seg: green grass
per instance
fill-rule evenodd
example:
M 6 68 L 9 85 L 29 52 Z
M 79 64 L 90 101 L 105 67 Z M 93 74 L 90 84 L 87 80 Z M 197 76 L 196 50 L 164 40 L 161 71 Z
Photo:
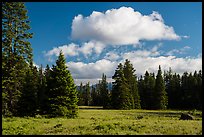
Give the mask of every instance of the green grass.
M 202 111 L 191 111 L 195 118 L 195 120 L 179 120 L 180 116 L 182 112 L 187 112 L 189 111 L 163 110 L 164 111 L 158 110 L 159 111 L 153 110 L 104 110 L 99 107 L 84 107 L 79 108 L 79 114 L 78 118 L 73 119 L 59 118 L 44 118 L 39 116 L 34 118 L 30 117 L 21 118 L 17 117 L 9 118 L 2 118 L 2 134 L 5 135 L 52 135 L 50 134 L 58 135 L 62 134 L 63 135 L 119 135 L 148 135 L 146 134 L 154 135 L 158 135 L 162 134 L 169 135 L 202 135 Z

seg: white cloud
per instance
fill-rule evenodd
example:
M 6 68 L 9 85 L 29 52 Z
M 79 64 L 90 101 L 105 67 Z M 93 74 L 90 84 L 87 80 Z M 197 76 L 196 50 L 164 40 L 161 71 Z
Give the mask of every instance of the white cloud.
M 120 56 L 118 54 L 111 51 L 111 52 L 106 53 L 106 56 L 104 58 L 109 60 L 114 61 L 120 58 Z
M 65 56 L 65 57 L 69 55 L 70 56 L 75 56 L 79 55 L 79 53 L 85 54 L 83 55 L 86 57 L 88 57 L 88 55 L 92 55 L 92 53 L 96 53 L 97 55 L 101 54 L 101 53 L 105 47 L 105 45 L 103 43 L 94 41 L 92 41 L 88 42 L 82 43 L 82 45 L 80 48 L 79 45 L 72 43 L 68 45 L 58 46 L 60 47 L 55 47 L 51 50 L 47 52 L 43 53 L 45 54 L 45 56 L 49 57 L 48 60 L 52 61 L 52 59 L 50 57 L 54 55 L 57 56 L 58 56 L 61 50 L 62 50 L 62 51 Z
M 83 85 L 84 85 L 89 82 L 90 85 L 97 84 L 100 82 L 98 81 L 102 79 L 74 79 L 75 84 L 79 86 L 81 83 L 81 81 Z M 111 78 L 106 78 L 106 81 L 109 82 L 113 82 L 113 79 Z M 102 77 L 102 76 L 101 75 L 101 77 Z
M 52 56 L 53 55 L 58 56 L 61 50 L 62 50 L 62 51 L 66 58 L 67 55 L 71 56 L 75 56 L 78 55 L 78 45 L 77 45 L 73 43 L 72 43 L 68 45 L 59 46 L 61 47 L 56 47 L 46 53 L 45 52 L 45 56 Z
M 123 58 L 127 58 L 128 60 L 128 58 L 143 57 L 157 56 L 160 55 L 159 50 L 158 52 L 158 48 L 162 45 L 160 44 L 155 46 L 150 50 L 138 50 L 130 52 L 125 53 L 121 56 L 123 56 Z
M 187 39 L 191 37 L 189 36 L 185 35 L 180 37 L 185 38 Z
M 170 55 L 171 56 L 175 54 L 175 53 L 180 54 L 185 54 L 187 50 L 188 50 L 192 47 L 187 46 L 183 46 L 185 47 L 178 49 L 174 49 L 167 52 L 166 55 Z
M 100 54 L 103 50 L 105 47 L 105 45 L 104 44 L 100 42 L 90 41 L 91 42 L 87 42 L 83 43 L 83 44 L 81 48 L 79 48 L 79 51 L 85 55 L 87 58 L 87 56 L 92 54 L 94 51 L 96 54 Z
M 117 66 L 118 65 L 117 62 L 112 62 L 108 60 L 104 59 L 100 60 L 96 61 L 98 62 L 91 63 L 75 62 L 68 62 L 67 65 L 72 74 L 72 76 L 76 79 L 86 79 L 101 78 L 101 77 L 103 73 L 108 77 L 112 77 L 113 74 L 115 69 Z
M 105 13 L 93 11 L 91 15 L 87 17 L 83 17 L 83 15 L 79 15 L 74 18 L 72 24 L 72 28 L 71 37 L 76 40 L 88 41 L 92 40 L 99 41 L 105 44 L 116 45 L 138 44 L 140 40 L 164 40 L 162 39 L 171 40 L 178 40 L 181 38 L 174 31 L 173 27 L 165 25 L 162 16 L 157 12 L 153 11 L 153 13 L 149 15 L 142 15 L 140 12 L 136 11 L 130 7 L 120 7 L 122 8 L 107 10 Z

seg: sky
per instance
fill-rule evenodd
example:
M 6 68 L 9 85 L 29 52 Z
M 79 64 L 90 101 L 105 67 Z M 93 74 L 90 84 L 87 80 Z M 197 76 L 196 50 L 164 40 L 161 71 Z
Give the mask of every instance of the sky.
M 93 84 L 97 83 L 101 78 L 103 73 L 106 75 L 109 82 L 114 81 L 111 79 L 119 63 L 124 63 L 125 59 L 129 59 L 135 68 L 137 76 L 144 75 L 145 71 L 157 73 L 159 64 L 163 71 L 171 68 L 173 72 L 181 74 L 186 71 L 193 72 L 196 70 L 202 70 L 202 2 L 26 2 L 25 4 L 27 9 L 31 28 L 30 32 L 34 33 L 33 37 L 30 41 L 33 49 L 33 57 L 35 65 L 39 67 L 42 64 L 44 68 L 47 64 L 50 66 L 54 65 L 61 49 L 66 58 L 66 64 L 72 75 L 76 84 L 79 86 L 80 82 Z

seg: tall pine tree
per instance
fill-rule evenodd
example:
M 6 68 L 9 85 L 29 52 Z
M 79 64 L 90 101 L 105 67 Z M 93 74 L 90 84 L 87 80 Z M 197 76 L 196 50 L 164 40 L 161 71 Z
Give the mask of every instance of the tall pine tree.
M 166 109 L 168 104 L 168 98 L 167 94 L 165 90 L 165 85 L 164 80 L 162 76 L 162 73 L 160 65 L 159 64 L 159 69 L 156 77 L 155 90 L 155 109 Z
M 2 2 L 2 63 L 2 73 L 3 71 L 2 79 L 3 83 L 2 88 L 3 98 L 2 107 L 3 105 L 2 111 L 3 115 L 6 115 L 6 113 L 11 115 L 15 115 L 17 111 L 17 103 L 19 99 L 20 95 L 22 91 L 24 79 L 26 71 L 29 67 L 28 68 L 29 65 L 32 61 L 32 50 L 31 45 L 28 39 L 32 38 L 32 33 L 29 32 L 30 27 L 29 25 L 30 21 L 28 20 L 27 11 L 23 2 Z
M 136 74 L 134 74 L 136 70 L 134 69 L 132 64 L 131 64 L 129 60 L 126 59 L 124 65 L 123 69 L 124 75 L 126 79 L 130 89 L 130 100 L 132 100 L 132 107 L 133 109 L 136 108 L 138 109 L 141 108 L 140 101 L 140 97 L 138 91 L 138 87 L 137 78 Z
M 110 104 L 109 95 L 107 87 L 106 75 L 104 74 L 103 73 L 102 78 L 100 85 L 100 92 L 102 104 L 103 108 L 108 108 Z
M 124 75 L 123 70 L 123 65 L 120 63 L 115 71 L 115 73 L 113 77 L 112 77 L 115 81 L 114 83 L 113 81 L 113 86 L 111 98 L 112 104 L 112 108 L 119 109 L 131 109 L 132 107 L 132 100 L 129 87 L 127 83 L 127 81 Z
M 23 88 L 20 99 L 19 100 L 17 108 L 18 111 L 17 112 L 18 116 L 35 116 L 36 113 L 37 115 L 38 101 L 38 95 L 37 97 L 38 91 L 38 83 L 39 85 L 38 72 L 37 67 L 35 67 L 31 64 L 29 69 L 27 70 L 25 80 L 23 87 Z
M 52 87 L 49 83 L 50 87 L 49 94 L 50 94 L 49 99 L 50 106 L 49 115 L 52 117 L 62 116 L 70 118 L 76 117 L 78 113 L 78 108 L 77 103 L 78 101 L 76 87 L 75 85 L 72 77 L 71 74 L 67 68 L 65 58 L 62 52 L 63 51 L 60 51 L 59 56 L 56 62 L 56 66 L 53 65 L 53 67 L 51 73 L 51 77 L 50 82 L 52 85 Z

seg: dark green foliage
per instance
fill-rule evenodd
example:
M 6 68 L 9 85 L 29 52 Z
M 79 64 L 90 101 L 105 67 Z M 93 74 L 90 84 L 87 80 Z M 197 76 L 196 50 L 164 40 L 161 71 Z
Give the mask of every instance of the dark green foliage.
M 179 108 L 180 106 L 180 104 L 182 104 L 180 96 L 181 97 L 182 97 L 181 88 L 181 86 L 180 75 L 176 74 L 177 73 L 172 74 L 172 71 L 170 67 L 169 71 L 168 71 L 164 73 L 164 77 L 166 85 L 166 90 L 168 97 L 168 108 Z
M 44 114 L 46 109 L 47 109 L 47 108 L 48 104 L 47 106 L 48 100 L 47 102 L 48 98 L 48 95 L 46 93 L 47 87 L 48 89 L 47 84 L 46 77 L 44 73 L 43 74 L 43 69 L 42 64 L 40 68 L 39 67 L 38 78 L 38 82 L 39 80 L 38 87 L 37 98 L 37 102 L 38 108 L 37 108 L 40 114 Z M 47 67 L 45 71 L 46 74 L 49 70 L 49 67 L 47 64 Z
M 133 66 L 130 62 L 130 61 L 126 59 L 126 61 L 125 61 L 123 69 L 124 75 L 127 81 L 127 83 L 129 86 L 130 90 L 130 94 L 132 102 L 132 107 L 133 109 L 136 108 L 138 109 L 141 108 L 140 101 L 140 97 L 138 91 L 138 89 L 137 76 L 134 74 L 136 70 L 134 70 Z
M 84 98 L 83 94 L 84 95 L 83 85 L 81 81 L 80 86 L 78 92 L 77 96 L 78 95 L 79 102 L 78 100 L 78 105 L 80 106 L 85 104 Z
M 22 91 L 24 81 L 24 77 L 29 64 L 32 62 L 32 49 L 28 40 L 28 39 L 32 38 L 32 34 L 28 30 L 30 29 L 29 22 L 26 9 L 24 3 L 20 2 L 2 2 L 2 75 L 2 96 L 3 94 L 2 103 L 2 114 L 5 115 L 15 115 L 17 112 L 17 104 Z
M 84 94 L 85 98 L 84 97 L 85 105 L 88 106 L 89 106 L 91 102 L 91 94 L 89 81 L 84 87 L 84 92 L 85 90 Z
M 155 89 L 155 102 L 154 109 L 167 109 L 168 101 L 167 93 L 166 93 L 165 89 L 165 85 L 164 80 L 162 76 L 162 73 L 160 65 L 159 68 L 156 78 Z
M 102 78 L 100 85 L 100 87 L 99 91 L 100 89 L 101 101 L 103 108 L 108 108 L 110 105 L 110 100 L 109 93 L 107 87 L 106 74 L 105 76 L 103 73 Z
M 140 79 L 139 87 L 140 91 L 141 99 L 141 107 L 144 109 L 153 109 L 155 96 L 155 78 L 154 73 L 150 73 L 150 75 L 148 71 L 145 72 L 144 80 L 142 79 Z
M 202 107 L 202 97 L 201 99 L 202 93 L 202 73 L 203 72 L 199 71 L 199 75 L 196 70 L 194 73 L 194 75 L 193 76 L 191 72 L 189 75 L 186 71 L 182 76 L 181 81 L 181 85 L 182 95 L 183 95 L 181 99 L 182 101 L 182 105 L 181 107 L 185 109 L 201 109 Z
M 56 66 L 53 65 L 53 66 L 52 70 L 50 74 L 50 78 L 48 83 L 49 91 L 49 110 L 48 112 L 51 117 L 64 116 L 69 118 L 77 116 L 78 108 L 77 103 L 78 101 L 76 88 L 74 82 L 70 73 L 65 64 L 66 63 L 65 60 L 64 56 L 61 51 L 58 58 L 56 62 Z
M 115 73 L 113 77 L 112 77 L 115 81 L 114 83 L 113 81 L 112 97 L 111 95 L 112 104 L 112 108 L 119 109 L 131 109 L 132 107 L 132 105 L 133 99 L 131 95 L 129 85 L 128 87 L 127 81 L 124 75 L 123 70 L 123 65 L 121 63 L 117 66 L 119 67 L 115 70 Z
M 93 106 L 97 106 L 98 104 L 98 95 L 96 91 L 96 89 L 92 84 L 91 91 L 91 105 Z
M 22 93 L 19 100 L 17 107 L 18 108 L 17 115 L 20 116 L 35 116 L 37 108 L 37 102 L 38 82 L 39 84 L 38 73 L 37 68 L 32 66 L 32 64 L 31 64 L 29 69 L 27 70 L 25 80 L 26 82 L 24 83 Z

